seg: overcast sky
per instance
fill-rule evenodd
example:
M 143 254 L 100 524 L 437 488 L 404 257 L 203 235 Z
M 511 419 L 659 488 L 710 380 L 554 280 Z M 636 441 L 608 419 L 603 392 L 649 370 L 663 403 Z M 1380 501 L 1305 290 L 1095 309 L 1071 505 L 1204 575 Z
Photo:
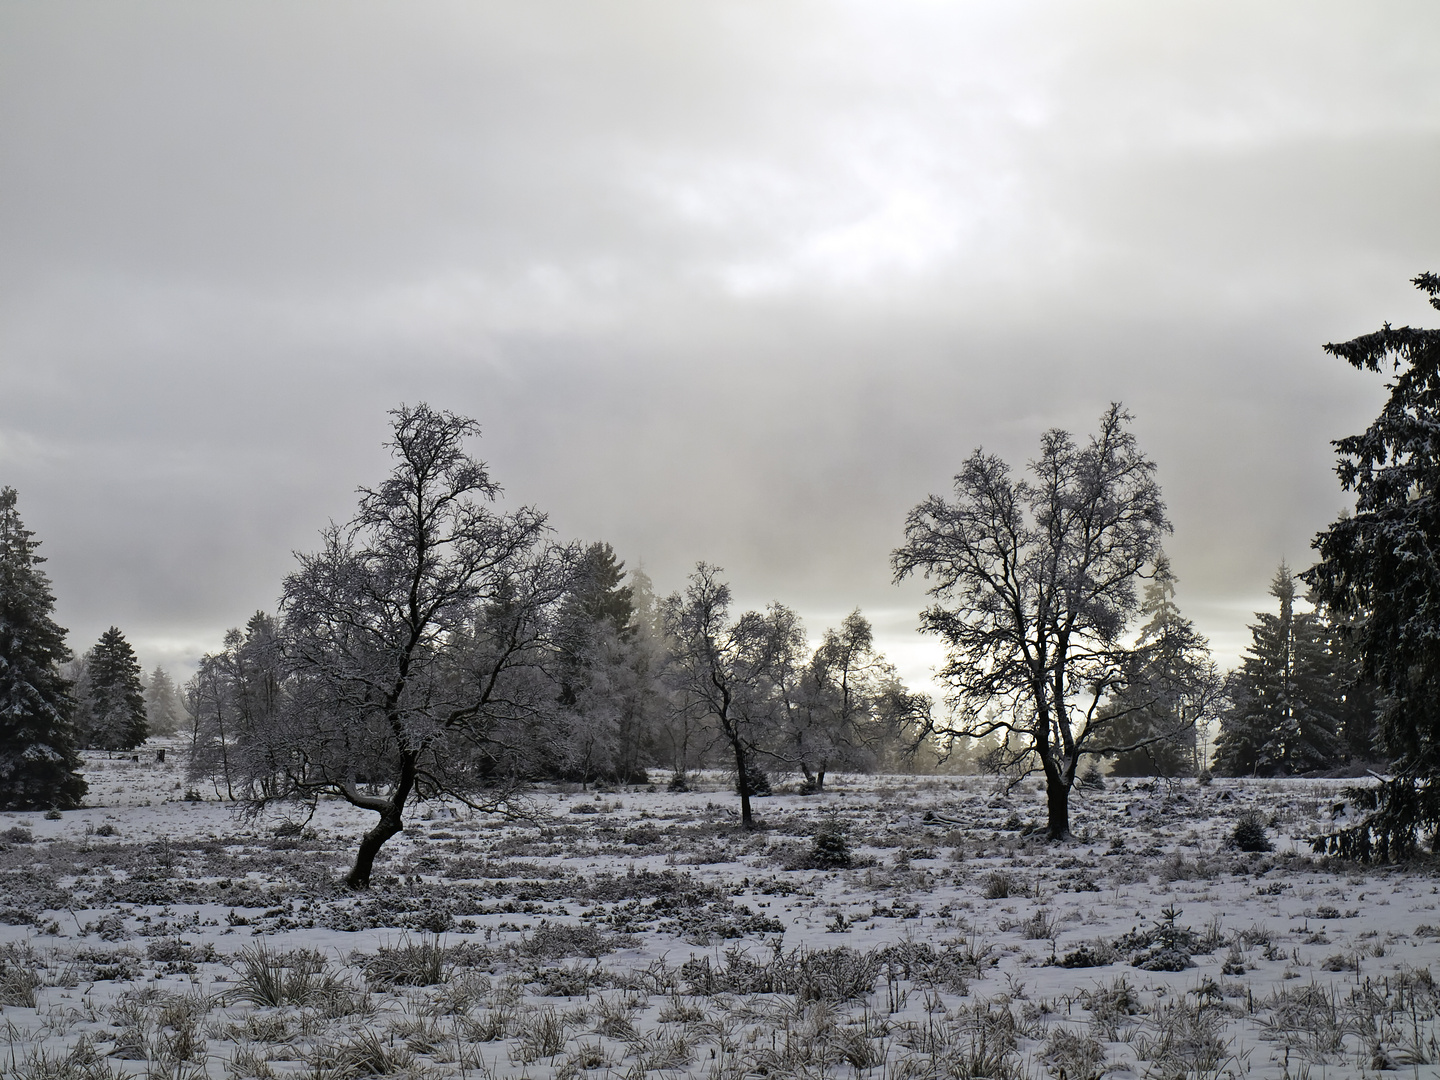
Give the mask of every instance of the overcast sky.
M 273 609 L 283 574 L 386 468 L 387 408 L 421 400 L 480 420 L 478 450 L 511 500 L 545 508 L 560 537 L 607 540 L 670 592 L 698 558 L 722 565 L 742 605 L 778 599 L 800 609 L 813 636 L 859 605 L 906 674 L 919 680 L 935 657 L 913 632 L 921 588 L 891 586 L 887 561 L 909 507 L 948 482 L 976 445 L 1022 464 L 1049 426 L 1087 432 L 1109 400 L 1125 402 L 1169 500 L 1180 604 L 1232 665 L 1278 561 L 1309 565 L 1311 537 L 1344 506 L 1328 441 L 1364 428 L 1383 398 L 1382 379 L 1353 372 L 1319 348 L 1380 326 L 1436 320 L 1407 279 L 1440 263 L 1440 4 L 1404 3 L 751 2 L 62 3 L 0 0 L 0 483 L 17 486 L 77 649 L 118 624 L 142 657 L 181 674 L 256 608 Z

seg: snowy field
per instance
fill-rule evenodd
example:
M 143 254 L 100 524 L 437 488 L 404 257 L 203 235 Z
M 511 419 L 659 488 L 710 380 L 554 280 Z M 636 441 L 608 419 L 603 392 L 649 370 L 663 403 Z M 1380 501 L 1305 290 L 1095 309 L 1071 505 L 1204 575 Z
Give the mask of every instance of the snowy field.
M 680 1077 L 1095 1077 L 1440 1075 L 1433 968 L 1440 960 L 1440 893 L 1432 864 L 1403 869 L 1338 865 L 1312 856 L 1304 838 L 1327 827 L 1339 781 L 1118 782 L 1074 797 L 1075 843 L 1051 846 L 1038 836 L 1044 800 L 1032 779 L 1007 794 L 991 777 L 833 777 L 827 794 L 758 799 L 759 832 L 738 831 L 736 798 L 712 775 L 695 790 L 538 791 L 538 824 L 507 823 L 433 807 L 382 850 L 372 891 L 354 896 L 337 885 L 371 816 L 328 802 L 310 822 L 241 819 L 209 789 L 193 793 L 174 749 L 166 761 L 88 758 L 89 807 L 51 819 L 39 813 L 0 814 L 0 996 L 8 1046 L 0 1049 L 0 1074 L 34 1080 L 120 1076 L 345 1079 L 369 1076 Z M 1228 844 L 1237 818 L 1258 810 L 1276 850 L 1242 853 Z M 825 870 L 840 830 L 847 836 L 852 866 Z

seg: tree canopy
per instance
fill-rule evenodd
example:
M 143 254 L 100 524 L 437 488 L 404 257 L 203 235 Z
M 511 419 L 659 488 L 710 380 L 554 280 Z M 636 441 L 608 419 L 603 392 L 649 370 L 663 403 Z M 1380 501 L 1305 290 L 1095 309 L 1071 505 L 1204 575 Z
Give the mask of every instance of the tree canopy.
M 165 736 L 174 735 L 180 730 L 184 717 L 184 711 L 175 684 L 163 667 L 156 665 L 144 683 L 144 703 L 147 726 L 150 734 Z
M 1336 441 L 1337 473 L 1345 490 L 1355 493 L 1355 507 L 1314 538 L 1319 561 L 1302 575 L 1318 600 L 1346 620 L 1342 629 L 1352 647 L 1363 677 L 1373 681 L 1380 694 L 1379 747 L 1391 759 L 1395 776 L 1379 789 L 1354 794 L 1373 811 L 1361 824 L 1319 842 L 1341 856 L 1404 855 L 1414 848 L 1418 830 L 1440 828 L 1440 433 L 1440 330 L 1386 324 L 1379 330 L 1324 349 L 1358 369 L 1391 376 L 1389 399 L 1365 432 Z M 1424 272 L 1411 281 L 1440 310 L 1440 276 Z
M 273 798 L 309 798 L 328 792 L 379 818 L 362 840 L 347 882 L 356 889 L 368 886 L 375 855 L 403 827 L 406 808 L 412 800 L 444 797 L 481 809 L 506 810 L 530 761 L 538 757 L 536 716 L 553 711 L 558 689 L 552 677 L 554 615 L 567 588 L 575 552 L 547 544 L 545 516 L 527 506 L 502 514 L 489 505 L 501 492 L 483 464 L 466 453 L 465 442 L 479 433 L 474 421 L 421 404 L 392 411 L 392 473 L 378 488 L 361 488 L 358 510 L 350 522 L 325 529 L 320 551 L 299 556 L 300 567 L 284 580 L 280 634 L 288 686 L 274 721 L 257 734 L 266 753 L 252 758 L 264 774 L 251 797 L 260 804 Z
M 83 688 L 78 717 L 81 739 L 92 748 L 114 751 L 132 750 L 143 742 L 149 734 L 141 669 L 132 647 L 118 627 L 110 626 L 85 656 Z
M 710 722 L 729 753 L 735 772 L 743 828 L 754 827 L 752 797 L 758 793 L 759 757 L 774 727 L 780 687 L 789 672 L 798 667 L 806 643 L 797 615 L 781 604 L 773 604 L 764 612 L 748 611 L 737 619 L 730 617 L 731 591 L 720 577 L 721 568 L 700 562 L 683 594 L 673 594 L 662 603 L 662 618 L 671 647 L 669 678 L 677 698 L 677 707 Z
M 1335 441 L 1338 475 L 1345 490 L 1355 492 L 1355 509 L 1318 534 L 1314 542 L 1321 559 L 1301 576 L 1312 585 L 1317 600 L 1342 614 L 1356 617 L 1348 628 L 1364 673 L 1385 693 L 1381 722 L 1383 744 L 1401 771 L 1433 775 L 1440 771 L 1440 331 L 1385 325 L 1379 330 L 1324 349 L 1360 370 L 1393 374 L 1388 401 L 1365 432 Z M 1440 277 L 1425 272 L 1412 280 L 1440 310 Z
M 46 560 L 35 552 L 40 544 L 23 524 L 17 509 L 18 495 L 14 488 L 0 488 L 0 810 L 67 809 L 78 806 L 87 789 L 82 777 L 72 724 L 74 705 L 69 681 L 62 676 L 61 667 L 72 656 L 65 642 L 66 631 L 51 619 L 54 601 L 47 575 L 38 567 Z
M 954 480 L 954 501 L 932 495 L 912 510 L 906 521 L 906 541 L 891 557 L 897 581 L 916 573 L 933 582 L 928 591 L 937 601 L 921 613 L 921 628 L 945 642 L 949 659 L 938 674 L 947 685 L 951 716 L 922 724 L 919 732 L 946 740 L 1004 734 L 1021 762 L 1032 757 L 1046 779 L 1049 836 L 1059 840 L 1069 835 L 1068 799 L 1081 756 L 1134 748 L 1107 738 L 1117 718 L 1102 707 L 1126 683 L 1128 650 L 1122 639 L 1138 604 L 1137 581 L 1160 552 L 1161 536 L 1170 529 L 1153 462 L 1142 453 L 1127 425 L 1131 417 L 1115 403 L 1101 415 L 1098 432 L 1082 445 L 1060 429 L 1045 433 L 1029 479 L 1013 480 L 1006 462 L 977 448 Z
M 1205 762 L 1200 737 L 1218 711 L 1223 694 L 1223 679 L 1210 656 L 1208 642 L 1176 605 L 1176 581 L 1166 556 L 1157 557 L 1153 577 L 1146 583 L 1138 615 L 1146 620 L 1139 633 L 1125 682 L 1105 710 L 1115 721 L 1109 740 L 1135 748 L 1114 754 L 1110 771 L 1116 775 L 1155 775 L 1171 777 L 1198 774 Z
M 1344 696 L 1326 622 L 1319 613 L 1296 610 L 1297 581 L 1283 562 L 1276 573 L 1269 593 L 1278 600 L 1278 613 L 1257 613 L 1257 621 L 1251 626 L 1252 643 L 1233 682 L 1231 705 L 1223 719 L 1215 755 L 1215 770 L 1224 776 L 1297 774 L 1333 766 L 1345 756 L 1339 732 Z

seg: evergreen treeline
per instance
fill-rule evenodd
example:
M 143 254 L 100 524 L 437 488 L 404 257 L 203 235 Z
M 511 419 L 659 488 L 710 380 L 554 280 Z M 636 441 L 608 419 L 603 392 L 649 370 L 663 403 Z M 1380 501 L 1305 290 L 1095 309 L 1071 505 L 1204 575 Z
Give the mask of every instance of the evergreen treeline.
M 137 748 L 150 735 L 141 669 L 132 647 L 118 628 L 112 626 L 101 635 L 101 639 L 71 666 L 77 704 L 75 723 L 81 745 L 93 749 L 123 751 Z
M 115 752 L 133 750 L 151 736 L 173 736 L 190 727 L 189 714 L 176 685 L 163 667 L 157 665 L 148 677 L 143 674 L 133 649 L 121 630 L 113 626 L 103 633 L 95 645 L 66 665 L 65 674 L 72 685 L 72 695 L 75 699 L 74 728 L 81 747 Z
M 1223 681 L 1210 655 L 1208 642 L 1180 612 L 1175 600 L 1176 582 L 1167 559 L 1162 555 L 1145 589 L 1139 615 L 1145 619 L 1134 650 L 1127 682 L 1113 697 L 1106 709 L 1116 716 L 1110 741 L 1121 748 L 1112 755 L 1111 774 L 1125 776 L 1194 776 L 1205 768 L 1205 746 L 1202 738 L 1222 699 Z
M 1269 591 L 1278 603 L 1278 613 L 1260 612 L 1251 628 L 1252 644 L 1228 680 L 1229 704 L 1222 717 L 1214 761 L 1214 771 L 1223 775 L 1287 775 L 1332 769 L 1352 761 L 1372 761 L 1376 756 L 1376 695 L 1360 683 L 1359 667 L 1338 626 L 1320 610 L 1297 610 L 1297 582 L 1288 567 L 1281 563 Z

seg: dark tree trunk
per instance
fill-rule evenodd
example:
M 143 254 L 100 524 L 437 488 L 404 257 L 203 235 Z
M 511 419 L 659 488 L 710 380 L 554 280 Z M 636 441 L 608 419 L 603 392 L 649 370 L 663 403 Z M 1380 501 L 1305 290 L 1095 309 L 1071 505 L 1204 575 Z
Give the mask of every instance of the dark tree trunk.
M 389 839 L 404 830 L 400 811 L 397 807 L 382 813 L 379 823 L 365 834 L 358 849 L 355 862 L 346 879 L 347 886 L 355 891 L 370 888 L 374 860 L 380 849 Z
M 742 827 L 748 830 L 753 828 L 753 819 L 751 805 L 751 795 L 749 771 L 743 745 L 738 738 L 731 740 L 737 763 L 737 788 L 741 803 L 741 821 Z
M 801 790 L 801 794 L 821 793 L 825 790 L 824 786 L 826 771 L 824 766 L 814 769 L 807 763 L 802 762 L 801 767 L 805 780 Z
M 1058 841 L 1070 839 L 1068 804 L 1069 788 L 1064 779 L 1063 775 L 1056 766 L 1048 765 L 1045 770 L 1046 774 L 1047 802 L 1047 834 L 1049 839 Z
M 359 847 L 354 865 L 345 882 L 349 888 L 359 890 L 369 888 L 375 858 L 381 848 L 389 839 L 403 830 L 403 815 L 405 806 L 414 787 L 417 775 L 418 755 L 410 750 L 401 753 L 400 776 L 392 794 L 379 810 L 380 820 L 363 838 Z M 370 809 L 377 809 L 372 803 Z

